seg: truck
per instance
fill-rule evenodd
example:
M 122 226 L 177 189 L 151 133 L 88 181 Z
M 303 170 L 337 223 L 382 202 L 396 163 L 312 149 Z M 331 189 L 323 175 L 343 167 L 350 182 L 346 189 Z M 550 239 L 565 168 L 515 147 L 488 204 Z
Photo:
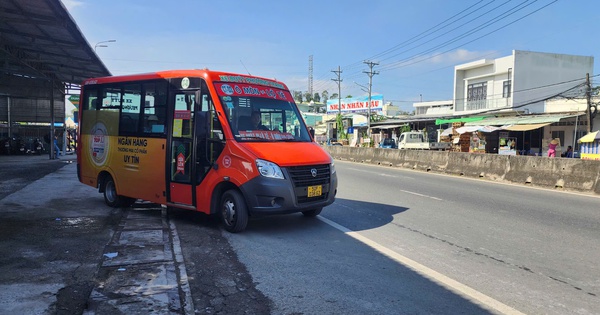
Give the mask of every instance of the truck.
M 408 132 L 403 132 L 400 136 L 397 145 L 398 149 L 405 149 L 428 150 L 447 150 L 451 149 L 452 144 L 449 142 L 428 142 L 423 132 L 417 131 L 410 131 Z

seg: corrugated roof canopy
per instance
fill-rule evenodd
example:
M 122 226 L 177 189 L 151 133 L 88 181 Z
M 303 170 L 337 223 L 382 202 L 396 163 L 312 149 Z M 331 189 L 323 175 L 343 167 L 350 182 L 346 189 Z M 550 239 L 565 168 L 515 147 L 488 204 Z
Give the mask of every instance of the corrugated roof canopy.
M 12 75 L 37 78 L 54 79 L 64 83 L 79 84 L 86 78 L 111 75 L 82 34 L 73 19 L 59 0 L 1 0 L 0 5 L 0 71 Z
M 464 126 L 487 125 L 495 126 L 516 125 L 523 125 L 544 124 L 548 124 L 557 122 L 565 118 L 569 118 L 579 116 L 577 115 L 556 114 L 554 115 L 529 115 L 517 116 L 495 117 L 488 117 L 484 119 L 478 121 L 466 122 Z

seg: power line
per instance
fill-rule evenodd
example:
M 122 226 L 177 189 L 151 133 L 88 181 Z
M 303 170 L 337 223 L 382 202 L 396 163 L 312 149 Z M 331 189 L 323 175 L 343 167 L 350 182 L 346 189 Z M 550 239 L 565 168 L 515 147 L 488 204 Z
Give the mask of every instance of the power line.
M 426 37 L 440 30 L 442 25 L 449 26 L 474 13 L 488 5 L 494 2 L 495 0 L 489 2 L 483 6 L 472 12 L 471 12 L 457 20 L 447 25 L 443 25 L 447 22 L 458 16 L 479 4 L 484 1 L 482 0 L 463 10 L 449 18 L 426 30 L 415 36 L 393 47 L 373 56 L 367 59 L 372 59 L 376 58 L 403 47 L 406 47 L 407 45 L 417 41 L 422 38 Z M 439 26 L 440 28 L 436 30 Z
M 449 45 L 476 33 L 513 15 L 533 4 L 532 2 L 524 6 L 522 6 L 530 0 L 527 0 L 503 12 L 498 16 L 486 22 L 479 25 L 464 33 L 438 45 L 420 52 L 410 57 L 391 63 L 382 68 L 385 70 L 390 70 L 402 66 L 402 63 L 422 57 L 422 55 L 432 52 L 438 49 Z M 484 35 L 479 37 L 474 40 L 453 48 L 452 50 L 469 43 L 482 38 L 496 31 L 514 23 L 517 21 L 542 9 L 542 8 L 529 14 Z M 430 59 L 433 57 L 428 57 L 418 62 Z M 422 44 L 416 47 L 424 45 Z M 494 9 L 501 7 L 499 6 Z
M 423 56 L 424 53 L 434 51 L 431 49 L 426 50 L 405 59 L 389 64 L 383 66 L 382 71 L 390 70 L 408 66 L 431 59 L 487 36 L 511 25 L 541 10 L 558 1 L 559 0 L 555 0 L 535 10 L 492 31 L 485 34 L 465 43 L 463 43 L 448 50 L 429 56 Z M 436 46 L 435 49 L 450 45 L 452 43 L 469 36 L 486 28 L 524 9 L 533 3 L 528 4 L 523 7 L 522 6 L 530 0 L 527 0 L 495 17 L 491 20 L 476 27 L 460 35 L 453 38 L 453 39 Z M 353 72 L 347 78 L 359 77 L 357 72 Z M 416 61 L 406 64 L 404 62 L 417 59 Z

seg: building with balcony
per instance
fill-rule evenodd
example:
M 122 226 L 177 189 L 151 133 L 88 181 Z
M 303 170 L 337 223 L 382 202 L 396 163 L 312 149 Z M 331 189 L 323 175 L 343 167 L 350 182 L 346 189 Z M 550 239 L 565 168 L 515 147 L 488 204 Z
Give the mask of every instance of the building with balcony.
M 593 74 L 593 57 L 514 50 L 512 55 L 496 59 L 484 59 L 460 65 L 455 66 L 454 85 L 454 115 L 469 115 L 488 112 L 506 112 L 515 111 L 532 114 L 545 112 L 545 100 L 579 85 L 585 83 L 586 74 Z

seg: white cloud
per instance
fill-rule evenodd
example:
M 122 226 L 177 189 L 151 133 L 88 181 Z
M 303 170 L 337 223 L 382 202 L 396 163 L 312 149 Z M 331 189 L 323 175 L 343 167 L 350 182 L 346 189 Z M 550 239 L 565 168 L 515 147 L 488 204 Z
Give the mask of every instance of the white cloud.
M 447 63 L 458 64 L 472 61 L 476 60 L 496 56 L 500 53 L 497 51 L 471 51 L 464 49 L 458 49 L 453 51 L 445 53 L 439 54 L 440 53 L 433 54 L 430 58 L 432 63 L 438 64 L 442 63 L 446 64 Z

